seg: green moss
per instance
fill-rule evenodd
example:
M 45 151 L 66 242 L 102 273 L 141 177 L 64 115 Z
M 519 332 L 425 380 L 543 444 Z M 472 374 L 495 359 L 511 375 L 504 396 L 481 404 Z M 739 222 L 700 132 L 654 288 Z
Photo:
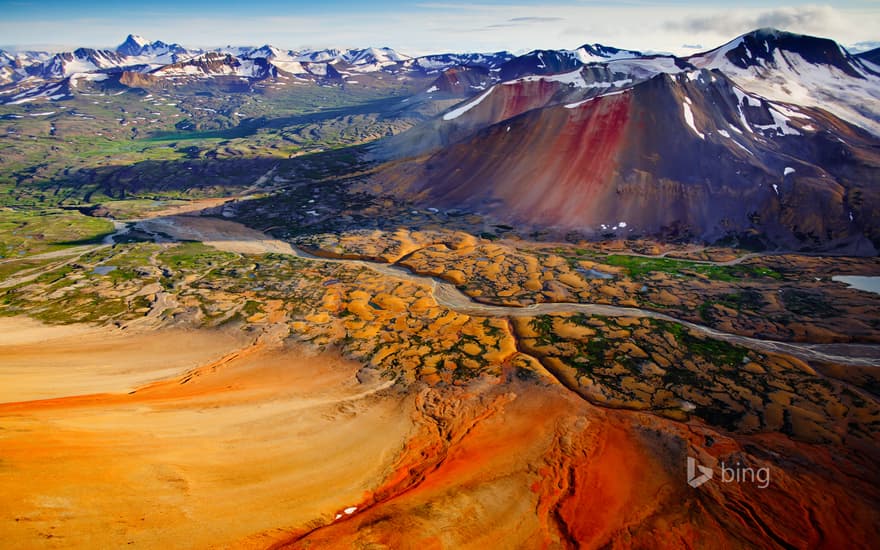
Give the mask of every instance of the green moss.
M 701 275 L 713 280 L 728 282 L 744 279 L 769 278 L 778 280 L 784 278 L 781 273 L 766 267 L 740 264 L 729 266 L 722 266 L 690 261 L 667 258 L 650 258 L 622 255 L 609 255 L 601 261 L 606 264 L 625 268 L 629 276 L 634 279 L 641 279 L 654 272 L 660 272 L 688 276 L 694 276 Z
M 709 338 L 703 338 L 696 336 L 684 326 L 676 323 L 660 320 L 651 320 L 654 326 L 673 335 L 680 347 L 693 354 L 700 356 L 709 363 L 736 366 L 742 364 L 744 359 L 748 354 L 748 349 L 722 341 Z
M 167 265 L 174 270 L 191 270 L 202 269 L 235 259 L 237 255 L 232 253 L 219 251 L 213 248 L 198 242 L 188 242 L 177 245 L 158 255 L 159 261 Z
M 97 244 L 107 235 L 114 231 L 112 223 L 107 220 L 85 216 L 76 211 L 52 209 L 21 209 L 17 210 L 0 210 L 0 258 L 23 258 L 37 254 L 59 250 L 73 246 L 85 244 Z

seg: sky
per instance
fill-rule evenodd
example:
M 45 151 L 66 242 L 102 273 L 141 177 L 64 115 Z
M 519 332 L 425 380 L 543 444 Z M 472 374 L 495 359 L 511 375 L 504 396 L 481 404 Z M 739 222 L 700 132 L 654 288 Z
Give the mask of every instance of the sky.
M 524 2 L 516 0 L 436 0 L 410 1 L 326 0 L 300 1 L 260 0 L 252 3 L 224 0 L 149 0 L 140 2 L 51 0 L 0 0 L 0 48 L 61 50 L 76 47 L 115 47 L 130 33 L 191 47 L 270 44 L 287 49 L 335 47 L 389 46 L 407 54 L 506 50 L 519 53 L 538 48 L 575 48 L 587 42 L 638 50 L 684 54 L 716 47 L 738 35 L 763 26 L 833 38 L 844 45 L 880 46 L 880 9 L 880 0 L 850 0 L 827 4 L 793 1 L 771 6 L 756 0 L 718 2 L 683 0 L 552 0 L 545 2 Z

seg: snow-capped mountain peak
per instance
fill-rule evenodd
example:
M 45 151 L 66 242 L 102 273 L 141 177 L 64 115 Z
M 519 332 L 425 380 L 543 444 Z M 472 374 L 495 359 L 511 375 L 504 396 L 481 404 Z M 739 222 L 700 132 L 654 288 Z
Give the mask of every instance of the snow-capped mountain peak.
M 350 50 L 346 56 L 346 60 L 353 64 L 361 64 L 378 62 L 380 63 L 404 61 L 411 58 L 388 47 L 377 48 L 373 47 L 368 47 L 370 48 Z
M 740 69 L 747 70 L 753 68 L 792 69 L 797 62 L 790 59 L 793 54 L 810 65 L 832 67 L 855 78 L 861 78 L 857 60 L 831 39 L 802 35 L 771 28 L 761 28 L 742 35 L 716 49 L 692 56 L 687 60 L 699 67 L 727 69 L 731 66 Z
M 573 52 L 579 61 L 585 64 L 593 62 L 603 62 L 620 59 L 628 59 L 642 57 L 642 52 L 617 48 L 603 45 L 598 43 L 593 44 L 585 44 Z
M 770 99 L 821 108 L 880 135 L 880 93 L 880 75 L 871 65 L 853 56 L 831 39 L 802 35 L 769 28 L 762 28 L 742 35 L 715 49 L 688 57 L 687 61 L 697 68 L 718 69 L 731 78 L 740 86 Z
M 326 48 L 328 49 L 312 50 L 306 50 L 299 52 L 296 58 L 298 61 L 305 62 L 321 63 L 334 62 L 342 58 L 343 52 L 342 50 L 334 48 Z
M 140 54 L 144 47 L 148 45 L 150 41 L 139 35 L 129 34 L 123 43 L 116 48 L 116 52 L 122 55 L 129 56 L 135 56 Z
M 289 57 L 288 53 L 270 44 L 266 44 L 259 48 L 255 49 L 248 53 L 246 57 L 251 58 L 282 59 L 288 59 Z
M 360 66 L 363 65 L 382 66 L 408 60 L 412 57 L 400 53 L 388 47 L 377 48 L 373 47 L 348 50 L 342 57 L 348 64 Z
M 127 60 L 123 65 L 131 65 L 146 64 L 155 65 L 173 63 L 180 61 L 182 57 L 188 57 L 199 52 L 190 52 L 178 44 L 170 44 L 160 41 L 149 42 L 146 38 L 136 35 L 129 35 L 126 39 L 114 52 Z

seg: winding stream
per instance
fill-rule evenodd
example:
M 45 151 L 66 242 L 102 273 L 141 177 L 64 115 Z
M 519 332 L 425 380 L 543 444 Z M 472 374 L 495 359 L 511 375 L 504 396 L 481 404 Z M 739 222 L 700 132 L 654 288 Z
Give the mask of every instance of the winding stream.
M 553 303 L 537 303 L 522 307 L 503 306 L 478 303 L 450 283 L 430 276 L 419 275 L 399 266 L 362 260 L 326 258 L 309 254 L 284 241 L 278 240 L 236 222 L 214 218 L 189 216 L 170 216 L 136 222 L 140 229 L 153 234 L 160 232 L 177 239 L 197 240 L 221 250 L 247 254 L 276 253 L 291 255 L 307 260 L 331 263 L 344 263 L 369 269 L 381 274 L 432 287 L 433 297 L 443 307 L 467 315 L 485 317 L 528 317 L 548 314 L 579 313 L 594 315 L 648 318 L 678 323 L 715 339 L 763 352 L 783 353 L 808 361 L 818 361 L 852 365 L 880 366 L 880 346 L 867 344 L 816 344 L 781 342 L 731 334 L 654 311 L 637 308 L 598 304 L 565 302 Z

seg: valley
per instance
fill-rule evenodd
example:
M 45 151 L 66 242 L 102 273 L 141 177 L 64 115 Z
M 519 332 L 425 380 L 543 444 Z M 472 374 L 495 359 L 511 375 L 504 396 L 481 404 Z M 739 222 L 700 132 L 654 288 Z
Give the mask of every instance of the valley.
M 728 548 L 869 548 L 878 538 L 880 494 L 880 296 L 854 280 L 880 276 L 880 161 L 874 100 L 855 114 L 848 94 L 824 108 L 821 93 L 794 105 L 765 75 L 804 66 L 857 80 L 847 93 L 871 94 L 880 89 L 880 69 L 865 57 L 826 52 L 826 40 L 761 29 L 714 50 L 685 58 L 590 45 L 574 50 L 408 57 L 389 49 L 285 52 L 272 46 L 203 51 L 130 37 L 115 51 L 86 49 L 2 65 L 0 99 L 0 547 L 385 548 L 554 548 L 655 547 Z M 726 482 L 718 472 L 728 465 L 770 471 L 770 484 Z M 685 469 L 688 458 L 716 471 L 716 478 L 694 486 Z

